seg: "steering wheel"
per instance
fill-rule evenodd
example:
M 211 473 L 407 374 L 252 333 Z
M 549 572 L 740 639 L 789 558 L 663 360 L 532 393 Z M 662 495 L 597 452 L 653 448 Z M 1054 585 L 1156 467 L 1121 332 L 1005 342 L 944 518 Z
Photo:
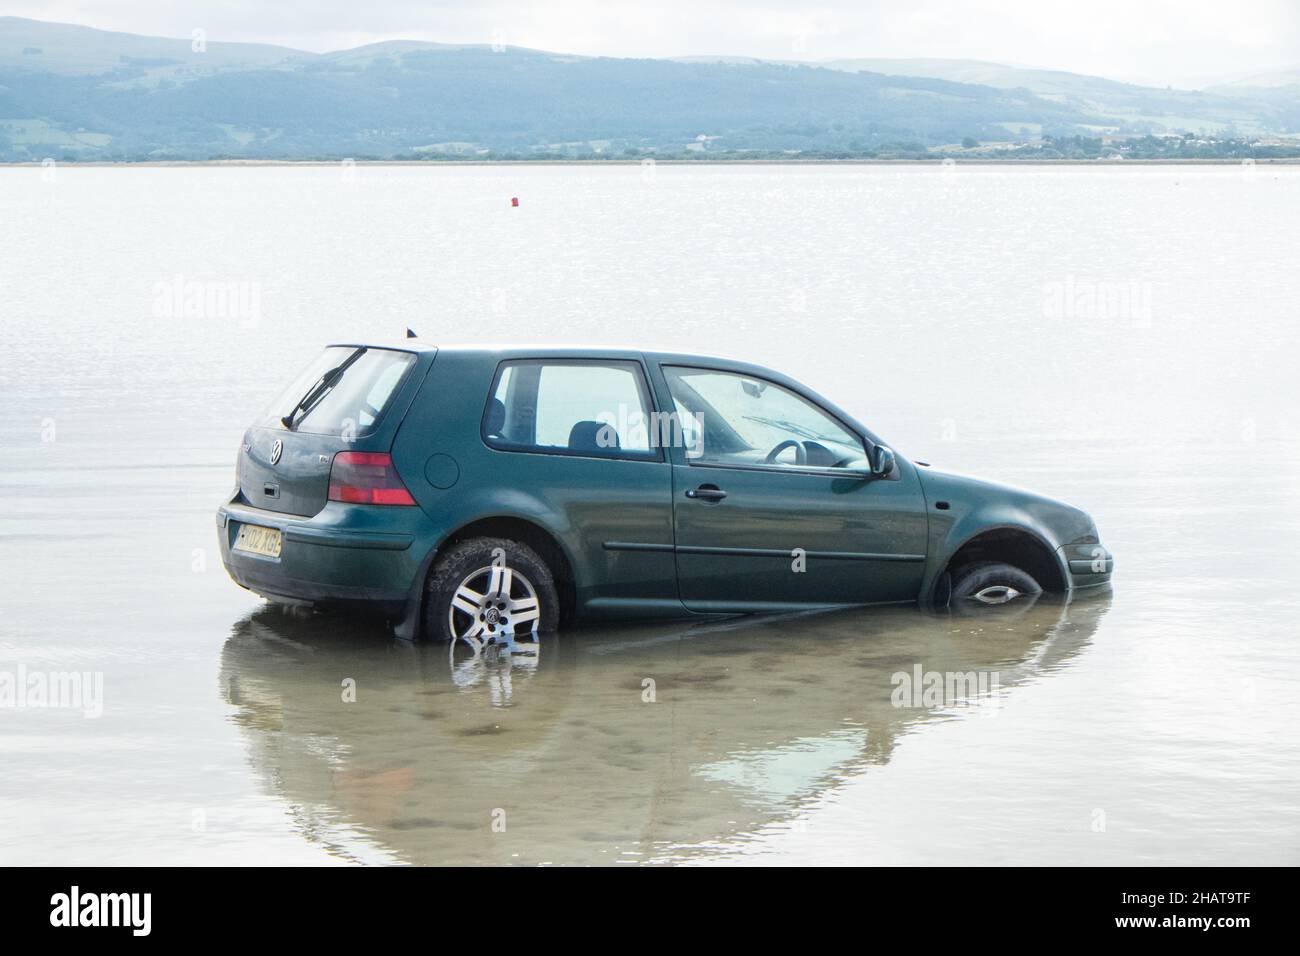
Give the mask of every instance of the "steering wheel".
M 788 439 L 779 443 L 769 452 L 764 460 L 764 464 L 777 464 L 776 460 L 780 453 L 791 447 L 795 449 L 795 465 L 803 465 L 807 464 L 807 453 L 803 445 L 799 440 Z

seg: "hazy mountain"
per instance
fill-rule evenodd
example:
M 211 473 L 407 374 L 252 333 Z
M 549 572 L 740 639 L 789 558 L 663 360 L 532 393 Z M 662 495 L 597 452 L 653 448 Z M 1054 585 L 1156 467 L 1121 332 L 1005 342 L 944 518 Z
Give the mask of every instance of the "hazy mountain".
M 273 46 L 147 37 L 8 17 L 0 18 L 0 160 L 71 159 L 342 158 L 410 158 L 446 156 L 663 155 L 740 151 L 868 155 L 877 150 L 917 150 L 970 138 L 988 141 L 1110 132 L 1137 133 L 1234 127 L 1245 132 L 1300 130 L 1294 98 L 1267 91 L 1196 93 L 1154 90 L 1075 74 L 1020 70 L 972 61 L 840 61 L 817 65 L 696 57 L 688 61 L 573 56 L 516 48 L 392 41 L 322 55 Z
M 850 72 L 872 72 L 896 76 L 926 77 L 1007 89 L 1023 88 L 1042 93 L 1054 93 L 1075 88 L 1080 84 L 1096 84 L 1123 86 L 1115 81 L 1063 72 L 1026 69 L 977 60 L 922 58 L 865 58 L 818 61 L 779 60 L 772 61 L 736 56 L 691 56 L 674 58 L 679 62 L 717 62 L 735 65 L 769 63 L 816 66 Z
M 1262 73 L 1216 85 L 1209 88 L 1212 92 L 1235 93 L 1246 91 L 1277 91 L 1290 88 L 1293 95 L 1300 86 L 1300 68 L 1290 70 Z
M 245 69 L 274 66 L 295 58 L 311 55 L 293 49 L 268 45 L 237 43 L 211 43 L 203 54 L 192 50 L 193 39 L 161 38 L 98 30 L 84 26 L 44 22 L 14 17 L 0 17 L 0 70 L 16 70 L 65 74 L 100 75 L 134 65 L 147 71 L 208 73 L 226 69 Z
M 1124 132 L 1236 131 L 1244 135 L 1282 133 L 1300 129 L 1300 91 L 1284 89 L 1300 84 L 1300 71 L 1266 74 L 1200 91 L 1151 88 L 1072 72 L 1016 67 L 976 60 L 917 58 L 864 58 L 821 61 L 809 65 L 849 72 L 871 72 L 893 76 L 926 77 L 1007 90 L 1027 90 L 1047 100 L 1096 117 Z M 683 62 L 761 63 L 765 61 L 736 57 L 680 57 Z M 1287 91 L 1293 98 L 1290 103 L 1280 102 L 1274 94 Z

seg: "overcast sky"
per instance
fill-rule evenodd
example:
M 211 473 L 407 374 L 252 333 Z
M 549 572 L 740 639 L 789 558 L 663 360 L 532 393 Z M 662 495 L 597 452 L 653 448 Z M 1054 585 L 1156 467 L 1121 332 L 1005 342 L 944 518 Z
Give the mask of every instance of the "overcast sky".
M 669 56 L 687 54 L 733 54 L 811 60 L 851 57 L 925 57 L 966 58 L 1095 74 L 1136 82 L 1189 87 L 1270 70 L 1300 67 L 1300 3 L 1295 0 L 812 0 L 660 0 L 653 2 L 598 0 L 220 0 L 4 0 L 0 13 L 145 34 L 187 37 L 196 26 L 208 30 L 208 39 L 268 42 L 321 52 L 387 39 L 406 38 L 451 42 L 500 42 L 555 51 L 618 56 Z

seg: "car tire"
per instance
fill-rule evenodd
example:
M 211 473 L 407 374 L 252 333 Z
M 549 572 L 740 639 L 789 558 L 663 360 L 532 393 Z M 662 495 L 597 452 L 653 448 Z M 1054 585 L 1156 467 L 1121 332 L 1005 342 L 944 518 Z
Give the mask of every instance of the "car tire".
M 434 642 L 449 643 L 457 639 L 476 639 L 484 643 L 504 639 L 522 631 L 552 632 L 558 624 L 559 601 L 552 571 L 533 549 L 520 542 L 502 538 L 483 537 L 470 539 L 453 545 L 437 558 L 429 575 L 425 593 L 424 630 L 426 638 Z M 504 580 L 511 593 L 503 593 L 500 586 Z
M 1033 577 L 1021 569 L 1005 563 L 995 562 L 986 562 L 966 566 L 953 573 L 949 603 L 950 608 L 969 610 L 1007 606 L 1012 604 L 1033 603 L 1042 592 L 1042 588 Z

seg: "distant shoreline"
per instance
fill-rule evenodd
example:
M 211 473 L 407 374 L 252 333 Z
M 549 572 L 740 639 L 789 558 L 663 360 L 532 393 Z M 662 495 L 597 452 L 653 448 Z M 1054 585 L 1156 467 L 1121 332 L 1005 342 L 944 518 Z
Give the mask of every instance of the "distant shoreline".
M 655 166 L 719 167 L 718 166 L 942 166 L 948 158 L 955 166 L 1080 166 L 1122 168 L 1127 166 L 1242 166 L 1246 161 L 1240 158 L 1128 159 L 993 159 L 993 158 L 957 159 L 952 156 L 932 159 L 655 159 L 647 157 L 646 159 L 573 160 L 350 160 L 356 167 L 439 167 L 640 166 L 652 159 Z M 317 167 L 334 168 L 350 161 L 346 160 L 56 161 L 56 165 L 64 168 Z M 1252 160 L 1254 165 L 1300 165 L 1300 157 L 1259 159 Z M 0 162 L 0 168 L 43 168 L 44 161 Z

